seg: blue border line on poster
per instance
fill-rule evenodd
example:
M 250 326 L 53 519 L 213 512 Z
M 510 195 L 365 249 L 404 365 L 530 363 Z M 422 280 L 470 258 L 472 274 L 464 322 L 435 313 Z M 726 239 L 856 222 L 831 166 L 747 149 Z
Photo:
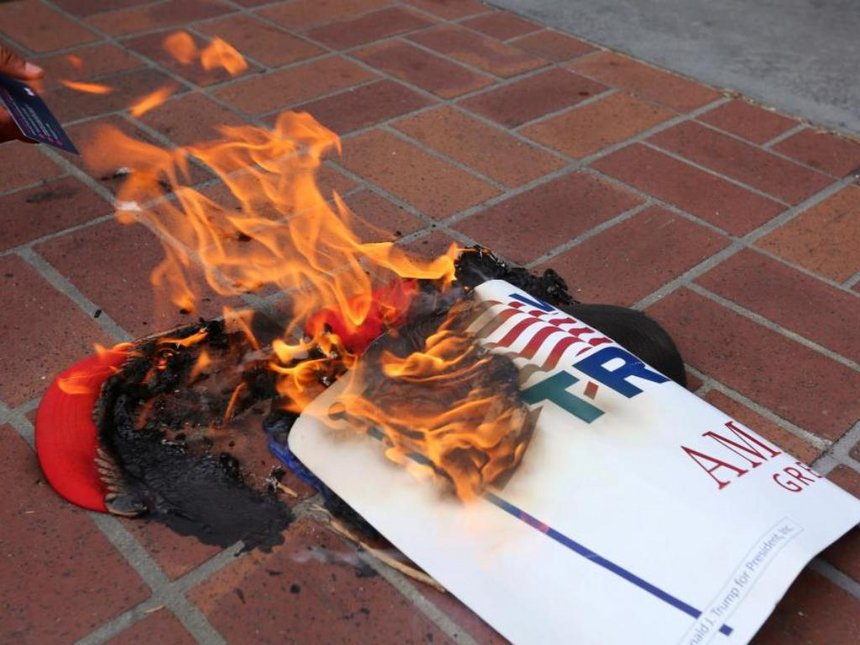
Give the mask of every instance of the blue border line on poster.
M 576 553 L 653 595 L 659 599 L 693 617 L 698 618 L 702 615 L 701 611 L 648 582 L 547 525 L 518 507 L 490 492 L 484 492 L 484 498 L 507 513 L 520 520 Z M 727 625 L 722 625 L 718 631 L 727 636 L 732 633 L 733 629 Z

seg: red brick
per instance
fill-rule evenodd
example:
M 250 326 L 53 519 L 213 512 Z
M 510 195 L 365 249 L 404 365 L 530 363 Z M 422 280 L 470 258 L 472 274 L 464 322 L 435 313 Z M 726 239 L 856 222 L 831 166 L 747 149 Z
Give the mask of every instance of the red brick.
M 707 299 L 683 288 L 649 308 L 650 313 L 664 324 L 675 340 L 688 363 L 798 426 L 831 440 L 837 440 L 860 416 L 860 399 L 855 395 L 860 389 L 860 376 L 857 372 Z
M 203 544 L 194 537 L 180 535 L 161 523 L 144 519 L 122 520 L 125 527 L 143 546 L 170 579 L 174 580 L 189 572 L 202 564 L 220 551 L 220 547 Z
M 495 195 L 497 191 L 492 186 L 390 134 L 374 131 L 352 138 L 345 143 L 343 165 L 350 170 L 373 182 L 434 218 L 443 218 Z
M 434 23 L 414 12 L 398 7 L 391 7 L 356 17 L 335 22 L 319 27 L 307 32 L 308 37 L 334 49 L 342 49 L 351 48 L 395 35 L 420 29 Z
M 233 11 L 232 7 L 218 0 L 169 0 L 160 3 L 134 7 L 95 15 L 87 19 L 90 24 L 112 35 L 123 35 L 150 31 L 183 25 L 190 22 L 218 16 Z
M 428 259 L 435 259 L 445 254 L 454 242 L 459 248 L 461 245 L 455 242 L 451 237 L 441 230 L 437 230 L 425 235 L 424 235 L 407 245 L 407 249 L 412 253 L 420 257 Z
M 755 645 L 783 645 L 790 643 L 845 645 L 856 642 L 857 635 L 860 631 L 860 601 L 822 576 L 806 568 L 800 575 L 777 606 L 774 612 L 751 642 Z
M 564 165 L 563 161 L 525 143 L 499 128 L 487 125 L 451 107 L 443 107 L 396 122 L 395 127 L 432 148 L 508 186 L 517 186 L 535 179 Z
M 321 24 L 334 20 L 340 20 L 386 6 L 391 4 L 391 0 L 295 0 L 287 3 L 282 3 L 259 10 L 258 14 L 288 29 L 305 29 L 317 24 Z
M 9 425 L 0 429 L 3 449 L 0 459 L 0 484 L 6 498 L 0 508 L 0 521 L 3 527 L 2 547 L 4 572 L 0 579 L 0 595 L 3 599 L 3 619 L 0 623 L 0 641 L 7 643 L 75 642 L 102 623 L 146 598 L 150 594 L 146 586 L 90 520 L 86 513 L 60 499 L 44 481 L 34 453 Z
M 572 173 L 548 182 L 497 204 L 464 220 L 456 225 L 457 229 L 506 258 L 518 264 L 526 264 L 553 248 L 599 224 L 637 205 L 641 200 L 632 194 L 586 173 Z
M 3 170 L 0 174 L 0 192 L 4 192 L 42 181 L 53 179 L 62 175 L 64 171 L 46 156 L 42 154 L 38 145 L 23 144 L 19 142 L 9 142 L 0 145 L 0 166 Z M 8 225 L 5 235 L 9 234 Z
M 229 43 L 243 54 L 271 67 L 277 67 L 322 54 L 324 50 L 283 30 L 246 15 L 232 15 L 227 17 L 203 23 L 197 26 L 198 30 L 211 36 L 217 36 Z
M 696 82 L 644 64 L 640 62 L 613 52 L 601 52 L 570 64 L 572 69 L 581 74 L 628 91 L 645 99 L 651 100 L 681 112 L 689 111 L 707 104 L 719 98 L 720 94 L 711 88 Z
M 860 314 L 860 299 L 799 272 L 777 261 L 750 250 L 743 250 L 719 265 L 696 281 L 704 287 L 797 333 L 854 361 L 860 362 L 860 337 L 856 332 Z
M 241 125 L 245 122 L 232 112 L 202 94 L 195 93 L 171 99 L 140 117 L 142 122 L 160 132 L 179 145 L 185 145 L 207 141 L 221 139 L 222 135 L 216 132 L 216 127 L 222 125 Z
M 4 213 L 4 231 L 0 243 L 0 249 L 11 248 L 40 237 L 111 213 L 113 207 L 76 179 L 68 177 L 42 183 L 41 185 L 0 197 L 0 212 Z
M 641 144 L 633 144 L 597 161 L 592 166 L 602 172 L 617 178 L 639 189 L 701 218 L 735 235 L 743 235 L 760 226 L 784 210 L 782 205 Z
M 499 88 L 492 89 L 462 101 L 461 105 L 509 127 L 516 127 L 526 122 L 578 103 L 605 90 L 605 86 L 575 74 L 558 69 L 551 69 Z
M 821 554 L 824 559 L 856 582 L 860 582 L 860 528 L 855 527 L 828 548 Z
M 179 645 L 192 645 L 198 641 L 183 627 L 181 623 L 169 610 L 162 608 L 137 622 L 107 642 L 111 645 L 147 645 L 151 643 L 167 643 Z
M 107 11 L 111 11 L 145 4 L 149 4 L 152 0 L 113 0 L 108 3 L 103 0 L 54 0 L 52 2 L 62 9 L 77 16 L 87 16 Z
M 703 121 L 723 130 L 741 137 L 755 143 L 762 144 L 798 125 L 797 121 L 743 100 L 733 100 L 718 107 L 698 117 L 698 120 Z
M 102 95 L 84 93 L 67 88 L 60 88 L 46 93 L 45 100 L 60 120 L 65 123 L 79 119 L 92 117 L 126 109 L 140 99 L 163 87 L 177 87 L 176 83 L 164 74 L 149 68 L 142 68 L 109 77 L 99 82 L 112 88 L 113 92 Z
M 357 217 L 356 226 L 352 227 L 363 241 L 371 242 L 382 241 L 394 241 L 423 227 L 424 223 L 397 205 L 368 190 L 363 190 L 344 199 L 347 205 Z
M 574 109 L 525 128 L 522 132 L 527 136 L 572 157 L 583 157 L 637 135 L 672 117 L 672 113 L 664 108 L 638 100 L 622 93 L 616 93 L 589 105 Z
M 202 86 L 209 86 L 234 78 L 225 68 L 219 67 L 209 70 L 204 69 L 198 60 L 187 63 L 183 63 L 177 60 L 165 48 L 164 43 L 167 37 L 176 32 L 172 31 L 164 31 L 124 40 L 125 46 L 141 55 L 151 59 L 161 67 L 190 82 Z M 196 35 L 188 34 L 200 51 L 208 45 L 208 41 Z M 247 69 L 236 75 L 239 76 L 259 73 L 260 68 L 251 62 Z
M 596 51 L 595 47 L 574 37 L 551 30 L 546 29 L 539 32 L 533 33 L 509 42 L 510 44 L 544 59 L 559 63 Z
M 775 145 L 774 149 L 795 159 L 837 177 L 843 177 L 860 170 L 860 142 L 831 133 L 805 129 Z
M 806 168 L 694 122 L 684 122 L 654 136 L 649 140 L 665 149 L 670 150 L 706 167 L 791 203 L 796 204 L 821 190 L 833 181 L 827 176 Z
M 487 6 L 476 0 L 406 0 L 407 3 L 448 20 L 454 20 L 485 12 L 487 11 Z
M 412 643 L 445 640 L 444 635 L 408 600 L 375 574 L 367 574 L 367 566 L 359 561 L 356 550 L 316 523 L 303 519 L 294 523 L 287 532 L 285 544 L 274 548 L 270 554 L 256 552 L 239 558 L 187 594 L 228 641 L 281 642 L 347 642 L 372 640 L 378 642 Z
M 427 52 L 407 43 L 396 41 L 373 46 L 352 54 L 369 64 L 412 84 L 445 98 L 452 98 L 488 85 L 492 82 L 490 78 L 472 71 L 447 59 Z
M 547 62 L 523 51 L 469 30 L 454 26 L 443 26 L 411 35 L 410 39 L 443 54 L 498 76 L 509 77 L 543 66 Z
M 808 464 L 812 462 L 821 455 L 822 450 L 812 445 L 750 409 L 744 405 L 716 390 L 712 390 L 703 397 L 706 401 L 728 415 L 750 428 L 793 456 Z
M 841 282 L 850 278 L 860 269 L 860 257 L 857 252 L 860 242 L 860 186 L 848 186 L 837 193 L 799 215 L 757 242 L 758 246 L 765 248 L 814 272 Z
M 10 2 L 0 4 L 0 26 L 2 26 L 2 33 L 18 43 L 34 52 L 46 52 L 70 47 L 97 40 L 98 36 L 87 28 L 81 26 L 40 2 L 30 0 L 26 2 Z
M 157 332 L 196 320 L 196 315 L 181 315 L 176 306 L 165 302 L 168 294 L 162 293 L 158 298 L 149 283 L 149 274 L 165 256 L 162 248 L 156 237 L 141 225 L 121 225 L 113 220 L 50 240 L 39 246 L 38 251 L 82 292 L 135 337 Z M 236 303 L 218 299 L 207 289 L 198 314 L 209 318 L 221 314 L 221 305 Z M 88 352 L 79 350 L 79 354 Z
M 374 76 L 354 63 L 338 57 L 331 57 L 310 62 L 279 71 L 272 72 L 249 79 L 236 82 L 216 92 L 219 97 L 231 103 L 248 114 L 260 114 L 283 109 L 291 105 L 356 85 L 371 79 Z
M 319 121 L 338 134 L 343 135 L 357 129 L 362 129 L 393 118 L 422 108 L 430 104 L 431 100 L 396 82 L 385 80 L 381 80 L 328 97 L 296 106 L 295 111 L 307 111 Z
M 431 587 L 422 586 L 419 591 L 440 609 L 478 643 L 482 645 L 506 645 L 510 642 L 505 639 L 477 615 L 450 593 L 443 593 Z
M 509 11 L 496 11 L 465 20 L 460 24 L 500 40 L 507 40 L 542 29 L 541 26 L 519 17 Z
M 694 374 L 689 370 L 686 370 L 687 388 L 690 392 L 694 392 L 698 391 L 700 387 L 704 384 L 704 381 Z
M 853 469 L 843 465 L 839 465 L 831 471 L 827 476 L 828 479 L 856 497 L 860 497 L 860 473 Z
M 79 65 L 73 64 L 69 54 L 55 54 L 35 61 L 45 70 L 44 87 L 50 89 L 61 86 L 61 80 L 82 81 L 91 81 L 105 75 L 137 68 L 144 66 L 144 62 L 132 55 L 127 51 L 111 44 L 104 43 L 75 49 L 74 56 L 80 59 Z
M 609 302 L 629 306 L 685 272 L 728 245 L 728 240 L 722 236 L 659 207 L 652 207 L 598 234 L 548 262 L 544 268 L 551 267 L 564 276 L 568 276 L 577 290 L 575 298 L 588 302 Z

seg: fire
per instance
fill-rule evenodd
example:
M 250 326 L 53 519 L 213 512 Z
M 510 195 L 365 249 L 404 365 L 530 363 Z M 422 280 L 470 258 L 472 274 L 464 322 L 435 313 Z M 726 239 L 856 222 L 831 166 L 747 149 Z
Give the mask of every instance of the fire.
M 215 37 L 204 49 L 200 50 L 191 35 L 183 31 L 171 33 L 166 37 L 162 44 L 165 50 L 178 62 L 188 65 L 199 59 L 202 67 L 206 70 L 225 69 L 230 75 L 235 76 L 246 70 L 248 65 L 243 56 L 231 45 L 222 39 Z
M 335 420 L 347 420 L 351 427 L 369 434 L 382 433 L 388 447 L 386 456 L 415 470 L 423 468 L 430 474 L 448 481 L 461 499 L 472 499 L 490 484 L 498 483 L 520 463 L 530 439 L 534 423 L 525 404 L 519 401 L 515 368 L 507 360 L 485 351 L 465 328 L 474 317 L 463 313 L 467 308 L 455 306 L 439 329 L 424 340 L 422 346 L 402 356 L 384 348 L 378 356 L 371 354 L 358 362 L 344 392 L 328 413 Z
M 248 67 L 247 63 L 238 51 L 222 39 L 216 37 L 211 42 L 200 54 L 201 65 L 207 70 L 222 68 L 226 70 L 230 75 L 235 76 L 246 70 Z
M 227 311 L 226 318 L 245 333 L 257 361 L 263 357 L 276 377 L 283 406 L 299 413 L 333 381 L 350 373 L 343 413 L 361 430 L 379 429 L 387 436 L 389 456 L 401 462 L 419 455 L 421 464 L 447 482 L 465 500 L 516 467 L 529 440 L 527 413 L 516 394 L 516 375 L 502 369 L 509 383 L 503 387 L 492 380 L 499 374 L 498 358 L 484 352 L 455 315 L 406 356 L 375 349 L 366 361 L 357 360 L 373 338 L 406 322 L 423 288 L 441 295 L 453 284 L 459 248 L 453 244 L 446 254 L 431 260 L 419 258 L 391 242 L 365 242 L 357 236 L 356 217 L 336 192 L 325 194 L 316 183 L 316 173 L 327 156 L 340 153 L 340 139 L 308 113 L 281 113 L 272 130 L 251 125 L 218 127 L 219 139 L 168 149 L 133 139 L 112 127 L 103 128 L 93 148 L 117 149 L 130 171 L 117 196 L 117 217 L 124 223 L 139 222 L 159 234 L 166 256 L 152 274 L 152 284 L 177 307 L 192 313 L 204 284 L 219 294 L 232 297 L 264 288 L 289 295 L 291 321 L 279 339 L 264 347 L 254 339 L 250 325 L 242 315 Z M 165 39 L 165 47 L 180 61 L 222 66 L 232 73 L 241 71 L 244 61 L 234 49 L 217 38 L 200 53 L 190 36 L 180 32 Z M 203 165 L 216 175 L 224 194 L 188 185 L 194 164 Z M 163 89 L 133 105 L 132 114 L 138 116 L 168 97 Z M 167 349 L 200 342 L 198 335 L 160 342 Z M 191 372 L 195 378 L 206 371 L 210 359 L 202 353 Z M 241 392 L 237 389 L 224 419 L 228 421 Z
M 172 33 L 165 38 L 162 44 L 166 51 L 177 61 L 184 64 L 191 64 L 198 56 L 198 48 L 192 37 L 186 32 L 181 31 Z
M 164 86 L 138 99 L 130 108 L 129 110 L 133 117 L 139 117 L 161 105 L 173 94 L 176 88 L 169 86 Z
M 111 93 L 114 89 L 104 84 L 81 82 L 60 79 L 60 82 L 66 87 L 80 92 L 101 95 Z
M 84 63 L 80 56 L 74 54 L 70 54 L 66 56 L 67 62 L 78 72 L 82 72 Z

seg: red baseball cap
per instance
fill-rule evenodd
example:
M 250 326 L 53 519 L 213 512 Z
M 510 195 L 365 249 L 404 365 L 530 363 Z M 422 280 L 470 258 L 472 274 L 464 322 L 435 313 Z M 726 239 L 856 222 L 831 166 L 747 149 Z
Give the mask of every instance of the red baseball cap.
M 103 382 L 118 370 L 127 357 L 132 345 L 125 343 L 99 352 L 95 355 L 82 360 L 60 374 L 52 383 L 43 397 L 38 410 L 35 425 L 35 439 L 37 456 L 46 478 L 58 494 L 70 502 L 87 509 L 103 512 L 107 512 L 105 500 L 106 487 L 99 476 L 95 460 L 98 452 L 98 434 L 93 418 L 93 413 Z

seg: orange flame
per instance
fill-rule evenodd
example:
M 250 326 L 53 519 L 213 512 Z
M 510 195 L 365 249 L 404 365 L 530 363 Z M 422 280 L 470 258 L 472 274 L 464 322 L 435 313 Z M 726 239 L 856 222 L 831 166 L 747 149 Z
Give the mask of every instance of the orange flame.
M 197 46 L 193 39 L 187 32 L 179 31 L 171 34 L 166 37 L 162 44 L 166 51 L 176 60 L 184 64 L 189 64 L 195 61 L 199 54 Z
M 499 483 L 520 463 L 531 437 L 534 420 L 518 397 L 516 375 L 504 358 L 485 352 L 463 327 L 465 323 L 454 310 L 439 330 L 426 339 L 424 347 L 405 356 L 384 351 L 377 361 L 365 359 L 357 363 L 346 388 L 329 412 L 333 420 L 346 419 L 352 427 L 366 433 L 372 430 L 384 433 L 389 458 L 408 467 L 446 480 L 460 499 L 471 500 L 492 483 Z
M 69 63 L 77 72 L 81 72 L 83 69 L 83 60 L 80 56 L 73 54 L 66 55 L 66 59 Z
M 199 59 L 202 66 L 205 70 L 224 69 L 233 77 L 248 69 L 248 65 L 243 56 L 231 45 L 219 37 L 215 37 L 206 47 L 200 51 L 191 35 L 183 31 L 178 31 L 167 36 L 162 43 L 163 47 L 174 59 L 183 64 L 190 64 Z
M 365 242 L 357 235 L 356 218 L 336 192 L 322 193 L 315 176 L 326 155 L 340 153 L 339 137 L 305 113 L 283 113 L 271 130 L 251 125 L 221 126 L 216 140 L 168 149 L 130 138 L 115 127 L 103 128 L 93 148 L 111 147 L 131 170 L 117 194 L 117 217 L 124 223 L 140 222 L 158 234 L 166 256 L 150 277 L 157 292 L 191 313 L 204 286 L 227 297 L 265 288 L 290 295 L 291 319 L 282 336 L 263 349 L 254 337 L 246 317 L 229 311 L 227 319 L 247 337 L 257 360 L 268 361 L 286 408 L 303 411 L 324 388 L 351 368 L 372 338 L 401 323 L 419 291 L 418 280 L 433 282 L 442 291 L 454 280 L 454 261 L 461 251 L 453 244 L 446 254 L 431 260 L 418 258 L 391 242 Z M 431 471 L 449 482 L 460 497 L 469 498 L 517 465 L 528 442 L 527 410 L 509 387 L 501 387 L 486 376 L 499 361 L 482 351 L 469 334 L 449 320 L 414 353 L 404 356 L 373 350 L 375 358 L 361 361 L 348 377 L 343 412 L 358 429 L 382 428 L 388 438 L 388 456 L 402 462 L 419 453 Z M 200 56 L 203 66 L 219 65 L 235 73 L 245 63 L 234 49 L 216 38 Z M 166 39 L 165 46 L 179 60 L 191 60 L 197 53 L 192 37 L 181 32 Z M 203 165 L 217 176 L 223 194 L 190 186 L 192 165 Z M 169 352 L 202 341 L 205 331 L 182 338 L 160 339 L 160 351 Z M 138 117 L 170 95 L 164 88 L 133 105 L 132 114 Z M 204 351 L 191 370 L 192 378 L 202 375 L 211 362 Z M 236 389 L 224 419 L 229 420 L 241 391 Z
M 174 93 L 176 87 L 168 86 L 164 86 L 139 99 L 130 108 L 130 112 L 132 116 L 139 117 L 161 105 Z
M 65 86 L 69 88 L 80 92 L 94 94 L 104 95 L 112 92 L 113 88 L 104 84 L 82 82 L 66 80 L 61 79 L 60 82 Z
M 226 70 L 230 75 L 235 76 L 246 70 L 248 65 L 244 58 L 236 49 L 220 38 L 216 37 L 211 42 L 201 53 L 200 57 L 203 68 L 207 70 L 222 68 Z

